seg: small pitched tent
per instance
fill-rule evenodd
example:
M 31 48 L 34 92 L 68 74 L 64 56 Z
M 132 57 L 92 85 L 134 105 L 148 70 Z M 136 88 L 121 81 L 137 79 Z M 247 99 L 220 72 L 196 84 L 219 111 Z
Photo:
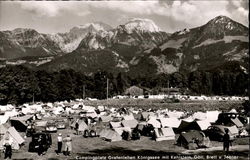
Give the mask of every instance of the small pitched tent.
M 120 123 L 122 123 L 122 126 L 132 128 L 136 128 L 137 124 L 138 126 L 138 121 L 134 119 L 132 120 L 124 120 Z
M 96 118 L 98 116 L 94 108 L 92 109 L 87 110 L 86 115 L 87 117 Z
M 77 123 L 79 123 L 79 128 L 77 129 L 81 132 L 83 132 L 88 129 L 88 125 L 82 120 L 81 120 Z
M 122 134 L 125 130 L 127 132 L 131 132 L 131 128 L 127 127 L 123 127 L 119 128 L 115 128 L 112 130 L 115 130 L 119 135 L 123 135 Z
M 110 122 L 110 128 L 118 128 L 122 127 L 121 124 L 121 122 Z
M 12 141 L 12 149 L 16 149 L 17 150 L 21 147 L 19 146 L 25 142 L 25 141 L 16 130 L 14 127 L 10 127 L 6 132 L 0 142 L 0 149 L 3 149 L 4 147 L 4 145 L 6 137 L 7 137 L 11 140 L 9 141 Z
M 199 120 L 205 120 L 207 117 L 206 113 L 200 112 L 196 112 L 193 114 L 193 118 Z
M 161 128 L 161 123 L 157 120 L 154 118 L 152 118 L 146 123 L 150 124 L 155 128 Z
M 122 115 L 123 119 L 126 120 L 134 120 L 135 119 L 133 113 L 129 113 L 128 115 Z
M 206 117 L 208 118 L 206 118 L 209 122 L 213 123 L 218 119 L 218 115 L 221 113 L 218 111 L 207 111 L 206 113 Z
M 189 122 L 182 120 L 180 125 L 179 126 L 176 131 L 177 133 L 181 133 L 181 132 L 190 130 L 191 129 L 190 126 L 192 125 L 189 125 L 193 122 Z M 196 129 L 199 127 L 195 126 L 195 130 Z M 193 129 L 193 126 L 192 127 Z
M 167 114 L 169 117 L 173 117 L 178 118 L 182 117 L 184 114 L 184 112 L 176 111 L 168 111 Z
M 228 128 L 230 133 L 234 136 L 238 135 L 239 133 L 239 132 L 238 128 L 234 125 L 235 126 L 227 127 Z
M 99 120 L 102 122 L 106 122 L 104 123 L 109 122 L 113 119 L 112 118 L 111 116 L 100 116 Z
M 145 121 L 151 116 L 152 116 L 156 115 L 152 112 L 142 112 L 141 115 L 141 120 Z
M 159 129 L 154 129 L 156 138 L 156 141 L 170 140 L 174 140 L 175 138 L 175 134 L 172 128 L 157 128 Z
M 177 140 L 177 144 L 186 148 L 191 149 L 189 144 L 192 143 L 192 148 L 194 144 L 195 147 L 196 148 L 198 148 L 198 145 L 195 143 L 194 142 L 194 140 L 199 140 L 197 141 L 203 142 L 204 138 L 204 133 L 201 132 L 196 130 L 189 130 L 191 131 L 181 133 L 178 139 Z
M 105 140 L 113 142 L 114 141 L 121 141 L 122 139 L 121 135 L 119 135 L 116 131 L 109 129 L 103 129 L 100 133 L 100 137 L 105 139 Z
M 1 114 L 0 119 L 0 124 L 3 124 L 7 122 L 9 118 L 9 116 L 4 115 L 2 116 Z
M 199 126 L 201 131 L 202 130 L 206 130 L 210 125 L 211 127 L 211 123 L 206 120 L 199 120 L 201 121 L 196 121 L 196 122 Z
M 172 118 L 161 118 L 159 119 L 161 123 L 162 127 L 167 127 L 178 128 L 181 123 L 182 122 L 178 119 L 174 117 L 170 117 Z
M 231 120 L 233 123 L 235 125 L 239 128 L 244 126 L 240 120 L 236 117 L 237 118 L 231 118 Z
M 0 137 L 4 135 L 7 131 L 8 129 L 5 125 L 1 124 L 0 127 Z

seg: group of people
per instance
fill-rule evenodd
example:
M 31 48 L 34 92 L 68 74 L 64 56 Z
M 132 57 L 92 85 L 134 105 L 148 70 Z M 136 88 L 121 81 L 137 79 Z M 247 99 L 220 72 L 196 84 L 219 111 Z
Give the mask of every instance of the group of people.
M 64 142 L 65 144 L 65 148 L 64 153 L 66 156 L 70 156 L 71 155 L 72 147 L 72 139 L 69 134 L 68 136 L 67 134 L 67 137 L 63 138 L 61 133 L 60 132 L 57 138 L 58 145 L 57 154 L 58 156 L 61 152 L 62 154 L 62 146 Z

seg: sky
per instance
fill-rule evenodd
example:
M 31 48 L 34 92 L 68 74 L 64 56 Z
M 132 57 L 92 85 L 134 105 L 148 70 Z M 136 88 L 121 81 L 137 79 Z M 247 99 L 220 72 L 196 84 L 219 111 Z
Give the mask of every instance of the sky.
M 16 28 L 31 28 L 43 33 L 57 33 L 68 32 L 72 27 L 88 23 L 100 21 L 115 27 L 121 24 L 125 24 L 130 18 L 144 18 L 153 20 L 157 26 L 159 26 L 162 30 L 170 33 L 187 28 L 191 28 L 200 26 L 219 15 L 224 15 L 229 17 L 236 21 L 241 23 L 247 27 L 249 24 L 249 17 L 248 19 L 249 10 L 248 6 L 250 1 L 246 0 L 183 0 L 179 1 L 175 0 L 147 0 L 141 1 L 130 0 L 122 1 L 118 0 L 112 1 L 0 1 L 0 30 L 12 30 Z

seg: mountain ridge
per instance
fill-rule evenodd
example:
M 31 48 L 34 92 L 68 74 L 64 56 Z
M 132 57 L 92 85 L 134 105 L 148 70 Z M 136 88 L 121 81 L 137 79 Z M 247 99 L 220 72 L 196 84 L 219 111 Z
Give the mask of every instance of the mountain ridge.
M 134 76 L 152 74 L 158 74 L 165 73 L 170 74 L 174 72 L 191 72 L 197 70 L 211 70 L 222 65 L 227 66 L 227 63 L 236 62 L 240 68 L 248 69 L 247 61 L 249 58 L 248 52 L 249 36 L 248 28 L 245 26 L 225 16 L 217 16 L 209 21 L 205 24 L 198 27 L 185 29 L 169 34 L 163 31 L 149 20 L 133 19 L 114 28 L 110 27 L 103 29 L 100 27 L 93 27 L 92 23 L 87 24 L 73 29 L 75 34 L 68 37 L 66 33 L 58 33 L 59 41 L 64 43 L 55 42 L 54 38 L 45 34 L 40 34 L 43 38 L 55 46 L 51 49 L 44 48 L 53 51 L 59 48 L 61 54 L 49 54 L 46 56 L 55 56 L 52 60 L 37 67 L 40 68 L 55 71 L 68 68 L 74 69 L 80 71 L 91 72 L 98 68 L 109 68 L 107 63 L 103 62 L 102 56 L 111 63 L 114 70 L 118 70 L 122 72 L 128 72 Z M 7 36 L 0 31 L 0 38 Z M 96 67 L 92 67 L 88 60 L 93 63 Z M 88 28 L 86 32 L 81 32 L 81 30 Z M 68 50 L 62 48 L 61 46 L 68 47 Z M 76 62 L 69 60 L 77 59 Z M 2 50 L 0 47 L 0 58 Z M 37 33 L 33 31 L 32 35 Z M 72 59 L 68 57 L 73 56 Z M 76 32 L 79 31 L 83 34 Z

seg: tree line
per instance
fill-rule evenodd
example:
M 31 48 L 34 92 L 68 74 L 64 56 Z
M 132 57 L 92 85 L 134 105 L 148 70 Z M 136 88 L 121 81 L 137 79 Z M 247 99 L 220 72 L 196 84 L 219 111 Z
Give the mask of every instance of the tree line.
M 247 95 L 248 81 L 248 75 L 243 72 L 225 72 L 221 71 L 213 72 L 197 71 L 186 74 L 177 72 L 172 74 L 163 74 L 140 77 L 132 77 L 125 73 L 119 73 L 115 75 L 104 71 L 99 71 L 91 75 L 86 75 L 83 73 L 72 70 L 62 70 L 58 72 L 48 72 L 44 70 L 35 71 L 22 66 L 8 66 L 0 69 L 0 105 L 9 104 L 21 104 L 34 101 L 51 102 L 76 99 L 77 98 L 89 97 L 101 99 L 106 99 L 106 93 L 107 79 L 109 79 L 109 96 L 121 95 L 124 94 L 125 90 L 131 86 L 135 85 L 150 92 L 150 94 L 158 94 L 161 88 L 174 87 L 179 88 L 181 92 L 186 94 L 199 95 L 203 94 L 208 95 Z

